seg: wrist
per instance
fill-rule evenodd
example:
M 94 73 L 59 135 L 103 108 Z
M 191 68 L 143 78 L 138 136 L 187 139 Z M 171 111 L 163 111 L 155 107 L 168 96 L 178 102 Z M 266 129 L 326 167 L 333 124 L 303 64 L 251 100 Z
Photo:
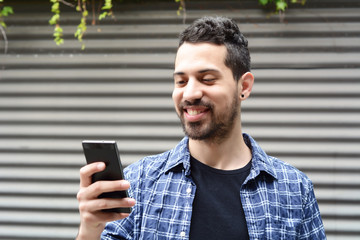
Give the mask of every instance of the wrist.
M 78 234 L 76 238 L 76 240 L 100 240 L 101 238 L 101 234 L 103 230 L 103 228 L 94 228 L 88 229 L 80 225 Z

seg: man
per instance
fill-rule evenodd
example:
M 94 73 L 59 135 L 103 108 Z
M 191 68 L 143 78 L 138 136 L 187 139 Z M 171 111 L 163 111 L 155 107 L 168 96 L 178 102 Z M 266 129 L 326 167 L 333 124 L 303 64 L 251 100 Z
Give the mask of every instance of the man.
M 125 173 L 127 181 L 101 182 L 91 184 L 91 175 L 104 169 L 104 164 L 100 163 L 85 166 L 80 170 L 81 186 L 78 196 L 81 221 L 78 239 L 110 239 L 285 239 L 326 239 L 323 226 L 311 181 L 302 173 L 293 167 L 273 157 L 267 155 L 249 135 L 242 133 L 240 113 L 241 103 L 249 97 L 255 79 L 250 70 L 250 58 L 246 40 L 233 20 L 220 17 L 215 18 L 205 17 L 196 21 L 181 33 L 179 46 L 175 62 L 173 99 L 176 111 L 181 121 L 186 136 L 174 149 L 158 155 L 147 157 L 126 168 Z M 129 189 L 130 198 L 118 200 L 104 199 L 96 199 L 101 192 Z M 104 213 L 100 209 L 133 206 L 131 214 Z

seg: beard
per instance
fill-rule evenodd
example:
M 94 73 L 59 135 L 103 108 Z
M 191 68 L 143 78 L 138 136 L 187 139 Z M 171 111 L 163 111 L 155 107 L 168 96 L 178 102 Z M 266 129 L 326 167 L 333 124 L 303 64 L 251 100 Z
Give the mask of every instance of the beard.
M 186 102 L 179 104 L 178 109 L 181 111 L 179 116 L 184 133 L 190 138 L 194 140 L 207 140 L 220 143 L 220 142 L 228 137 L 233 128 L 235 120 L 239 116 L 240 106 L 240 102 L 237 95 L 237 91 L 235 91 L 232 102 L 227 106 L 229 107 L 220 112 L 216 112 L 213 104 L 204 102 L 200 99 L 193 102 Z M 210 115 L 210 120 L 206 119 L 198 122 L 185 122 L 183 107 L 185 106 L 203 106 L 207 107 Z

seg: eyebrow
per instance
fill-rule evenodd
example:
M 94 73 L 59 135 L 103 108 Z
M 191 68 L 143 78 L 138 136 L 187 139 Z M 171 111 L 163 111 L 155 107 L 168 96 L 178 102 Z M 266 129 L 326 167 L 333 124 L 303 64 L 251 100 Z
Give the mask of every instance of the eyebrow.
M 204 69 L 197 72 L 201 74 L 204 73 L 211 72 L 215 72 L 219 73 L 220 71 L 216 69 L 208 68 L 210 69 Z M 185 73 L 183 72 L 175 72 L 174 71 L 173 76 L 179 75 L 180 76 L 185 75 Z
M 174 71 L 173 76 L 179 75 L 180 76 L 185 75 L 185 73 L 183 72 L 175 72 Z
M 205 69 L 198 72 L 200 73 L 213 72 L 221 72 L 219 70 L 215 69 Z

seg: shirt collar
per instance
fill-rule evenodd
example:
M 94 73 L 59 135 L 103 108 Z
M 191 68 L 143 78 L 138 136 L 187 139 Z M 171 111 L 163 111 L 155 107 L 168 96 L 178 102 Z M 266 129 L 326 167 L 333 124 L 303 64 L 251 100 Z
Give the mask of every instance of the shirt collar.
M 275 169 L 270 160 L 268 155 L 264 152 L 255 140 L 248 134 L 244 133 L 243 136 L 245 142 L 252 152 L 252 168 L 248 179 L 254 178 L 262 172 L 264 172 L 268 174 L 277 180 L 277 175 Z M 188 146 L 189 137 L 185 136 L 177 145 L 176 147 L 170 150 L 167 161 L 164 171 L 165 173 L 173 169 L 181 166 L 185 171 L 185 175 L 190 175 L 190 154 Z
M 244 140 L 247 145 L 251 150 L 252 154 L 252 168 L 249 176 L 248 179 L 252 179 L 259 175 L 262 172 L 264 172 L 276 179 L 277 179 L 277 175 L 274 167 L 270 158 L 259 145 L 251 136 L 245 133 L 243 134 Z
M 188 145 L 189 138 L 186 136 L 171 150 L 170 150 L 165 168 L 164 167 L 164 172 L 166 173 L 171 170 L 175 168 L 181 166 L 184 170 L 185 168 L 185 175 L 190 175 L 190 154 L 189 150 Z

